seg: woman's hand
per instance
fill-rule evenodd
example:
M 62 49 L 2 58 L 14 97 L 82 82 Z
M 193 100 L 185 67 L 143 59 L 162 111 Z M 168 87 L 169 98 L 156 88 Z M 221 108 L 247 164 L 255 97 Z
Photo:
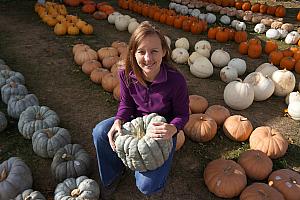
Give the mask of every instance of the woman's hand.
M 150 137 L 151 137 L 157 140 L 166 139 L 170 139 L 176 132 L 177 134 L 177 129 L 175 125 L 162 122 L 154 122 L 152 125 L 154 126 L 150 133 Z
M 122 134 L 121 131 L 122 121 L 118 119 L 117 118 L 114 122 L 114 123 L 108 133 L 109 142 L 111 147 L 114 152 L 116 147 L 115 144 L 114 139 L 113 139 L 115 134 L 117 133 Z

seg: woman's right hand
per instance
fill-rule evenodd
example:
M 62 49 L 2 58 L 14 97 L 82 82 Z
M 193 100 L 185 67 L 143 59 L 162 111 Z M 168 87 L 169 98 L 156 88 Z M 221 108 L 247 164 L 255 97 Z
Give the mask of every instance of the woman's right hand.
M 111 128 L 108 133 L 109 142 L 111 147 L 114 152 L 116 147 L 116 145 L 115 147 L 114 136 L 117 133 L 122 134 L 121 132 L 122 120 L 118 119 L 116 119 L 113 124 Z

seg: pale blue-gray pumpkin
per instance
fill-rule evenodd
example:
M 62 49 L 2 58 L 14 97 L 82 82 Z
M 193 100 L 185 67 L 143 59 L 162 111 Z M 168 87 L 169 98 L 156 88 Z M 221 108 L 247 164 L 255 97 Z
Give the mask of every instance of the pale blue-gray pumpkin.
M 55 111 L 51 110 L 49 107 L 45 106 L 30 106 L 27 108 L 21 114 L 18 123 L 18 129 L 21 134 L 27 139 L 31 139 L 34 132 L 38 130 L 48 128 L 55 127 L 59 125 L 60 120 L 58 116 Z
M 2 132 L 7 126 L 7 120 L 4 113 L 0 111 L 0 132 Z
M 35 191 L 32 189 L 28 189 L 24 191 L 15 198 L 13 199 L 16 200 L 46 200 L 46 199 L 39 191 Z
M 17 95 L 10 97 L 10 98 L 7 105 L 7 112 L 10 117 L 17 119 L 19 118 L 21 113 L 27 108 L 30 106 L 34 106 L 34 105 L 38 106 L 39 104 L 39 102 L 37 98 L 34 94 L 28 94 L 26 95 Z
M 0 72 L 2 70 L 6 70 L 11 71 L 10 67 L 4 63 L 0 63 Z
M 58 150 L 66 145 L 71 143 L 71 137 L 68 130 L 64 128 L 58 127 L 54 127 L 50 128 L 37 130 L 32 137 L 32 141 L 33 151 L 38 155 L 45 158 L 53 158 L 55 154 Z
M 76 177 L 89 174 L 90 164 L 90 157 L 88 153 L 83 149 L 81 145 L 77 144 L 68 144 L 58 150 L 54 156 L 53 159 L 51 166 L 51 170 L 52 174 L 58 182 L 65 180 L 67 178 Z
M 15 82 L 19 83 L 23 85 L 25 84 L 25 79 L 23 75 L 19 72 L 17 72 L 9 70 L 1 70 L 0 73 L 0 87 L 2 87 L 2 86 L 11 82 Z
M 26 165 L 24 161 L 17 157 L 12 157 L 0 164 L 0 199 L 2 200 L 6 200 L 14 198 L 20 193 L 27 189 L 31 188 L 33 183 L 32 174 L 30 168 Z
M 167 160 L 172 149 L 173 144 L 172 139 L 164 140 L 156 140 L 148 136 L 148 132 L 153 128 L 153 122 L 166 122 L 165 118 L 156 114 L 157 113 L 152 113 L 146 116 L 136 118 L 129 122 L 125 123 L 122 127 L 122 135 L 115 134 L 115 139 L 116 151 L 118 155 L 126 166 L 133 170 L 139 171 L 143 172 L 149 170 L 154 170 L 163 165 L 163 163 Z
M 58 184 L 55 189 L 54 196 L 54 200 L 98 200 L 99 198 L 100 193 L 99 186 L 96 181 L 85 176 L 81 176 L 77 178 L 69 178 Z
M 11 97 L 17 95 L 24 95 L 28 94 L 28 92 L 27 88 L 23 85 L 19 83 L 15 82 L 11 82 L 6 84 L 1 87 L 1 94 L 2 100 L 6 105 Z

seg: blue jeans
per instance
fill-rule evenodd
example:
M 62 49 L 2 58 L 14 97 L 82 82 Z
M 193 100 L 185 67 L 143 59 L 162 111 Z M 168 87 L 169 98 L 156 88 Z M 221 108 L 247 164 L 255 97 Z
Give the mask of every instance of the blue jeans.
M 93 139 L 96 151 L 97 157 L 100 176 L 102 182 L 104 186 L 110 185 L 116 178 L 120 176 L 125 168 L 125 166 L 121 160 L 117 155 L 117 153 L 113 151 L 109 143 L 107 134 L 114 122 L 114 117 L 99 122 L 93 130 Z M 154 170 L 142 172 L 135 171 L 136 185 L 140 191 L 146 195 L 149 195 L 158 192 L 163 188 L 165 184 L 170 170 L 173 157 L 175 151 L 176 143 L 176 137 L 173 137 L 173 147 L 169 157 L 162 166 Z

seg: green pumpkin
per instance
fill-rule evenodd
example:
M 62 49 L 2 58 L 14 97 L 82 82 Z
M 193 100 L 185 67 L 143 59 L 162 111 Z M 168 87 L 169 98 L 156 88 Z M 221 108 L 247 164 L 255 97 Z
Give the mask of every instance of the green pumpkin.
M 30 106 L 27 108 L 21 114 L 18 123 L 18 129 L 21 134 L 27 139 L 31 139 L 34 132 L 38 130 L 58 126 L 60 120 L 57 114 L 52 110 L 46 106 Z
M 34 94 L 28 94 L 26 95 L 17 95 L 10 97 L 10 98 L 7 105 L 7 112 L 10 117 L 17 119 L 21 116 L 20 115 L 27 107 L 37 105 L 38 107 L 39 103 L 39 102 L 37 98 Z
M 173 144 L 172 139 L 164 140 L 156 140 L 148 136 L 147 132 L 153 128 L 152 122 L 166 122 L 165 118 L 160 116 L 155 113 L 153 113 L 146 116 L 140 117 L 134 119 L 130 122 L 125 123 L 122 127 L 122 135 L 115 134 L 115 139 L 116 151 L 118 155 L 126 166 L 133 170 L 139 171 L 143 172 L 149 170 L 154 170 L 163 165 L 163 163 L 167 160 L 172 149 Z
M 14 200 L 46 200 L 46 198 L 38 191 L 33 191 L 32 189 L 28 189 L 26 190 L 17 196 Z
M 19 83 L 23 85 L 25 84 L 25 79 L 23 75 L 19 72 L 12 71 L 8 69 L 9 70 L 1 70 L 0 73 L 0 87 L 5 86 L 3 85 L 7 84 L 11 82 L 14 82 Z
M 11 82 L 6 84 L 1 87 L 1 94 L 2 100 L 6 105 L 11 97 L 17 95 L 24 95 L 28 94 L 27 88 L 23 85 L 19 83 L 15 82 Z
M 33 151 L 38 155 L 44 158 L 53 158 L 56 152 L 62 147 L 63 147 L 68 144 L 71 143 L 71 137 L 68 130 L 63 128 L 57 127 L 52 127 L 54 128 L 50 128 L 38 130 L 34 133 L 32 137 L 32 141 Z
M 4 113 L 0 111 L 0 133 L 1 131 L 2 133 L 3 129 L 4 131 L 7 126 L 7 120 Z
M 20 193 L 27 189 L 31 188 L 32 186 L 33 181 L 31 171 L 30 169 L 20 158 L 16 157 L 12 157 L 0 164 L 0 199 L 3 200 L 7 200 L 13 198 L 14 198 Z
M 61 183 L 59 183 L 56 187 L 54 194 L 54 200 L 98 200 L 99 198 L 100 193 L 99 186 L 96 181 L 85 176 L 81 176 L 77 178 L 70 178 L 66 179 Z
M 77 144 L 68 144 L 61 148 L 55 153 L 51 166 L 51 170 L 52 174 L 58 182 L 65 180 L 67 178 L 76 177 L 89 174 L 90 164 L 90 157 L 88 153 L 83 149 L 81 145 Z

